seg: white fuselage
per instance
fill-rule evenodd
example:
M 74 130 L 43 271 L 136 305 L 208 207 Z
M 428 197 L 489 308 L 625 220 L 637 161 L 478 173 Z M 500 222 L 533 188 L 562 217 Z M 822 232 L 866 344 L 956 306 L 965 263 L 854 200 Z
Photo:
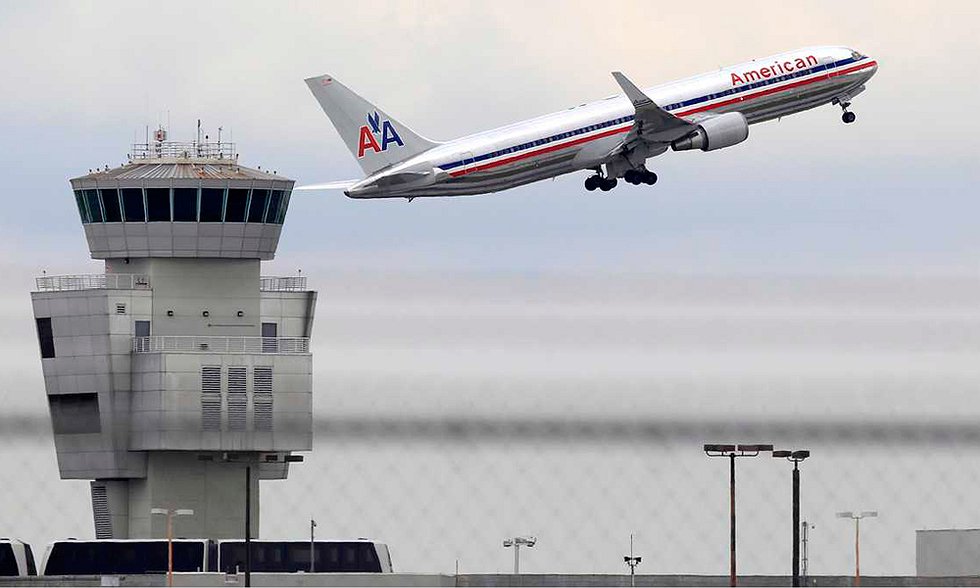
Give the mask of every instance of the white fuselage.
M 359 198 L 471 195 L 497 191 L 596 166 L 596 155 L 613 151 L 633 125 L 635 111 L 631 102 L 621 94 L 606 99 L 444 143 L 405 161 L 380 171 L 359 182 L 347 191 L 348 196 Z M 646 94 L 664 110 L 693 123 L 710 116 L 732 111 L 741 112 L 751 124 L 789 115 L 836 101 L 845 101 L 853 97 L 876 72 L 877 61 L 845 47 L 811 47 L 767 57 L 644 90 Z M 425 186 L 384 181 L 385 176 L 395 176 L 406 170 L 435 170 Z

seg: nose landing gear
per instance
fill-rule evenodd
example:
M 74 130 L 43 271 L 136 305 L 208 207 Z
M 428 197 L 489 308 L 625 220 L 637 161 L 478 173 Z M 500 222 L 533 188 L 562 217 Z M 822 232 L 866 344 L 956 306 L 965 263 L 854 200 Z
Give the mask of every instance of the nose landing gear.
M 842 121 L 846 124 L 853 123 L 856 119 L 856 114 L 848 110 L 849 105 L 850 107 L 850 102 L 841 102 L 840 105 L 843 111 L 842 117 Z

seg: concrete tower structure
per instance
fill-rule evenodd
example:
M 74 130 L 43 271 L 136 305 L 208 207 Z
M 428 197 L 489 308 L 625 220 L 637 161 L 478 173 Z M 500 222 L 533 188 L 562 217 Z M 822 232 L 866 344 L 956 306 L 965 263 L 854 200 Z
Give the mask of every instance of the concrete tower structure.
M 316 297 L 301 277 L 261 277 L 261 261 L 274 258 L 294 182 L 280 175 L 240 166 L 231 143 L 169 143 L 160 131 L 156 142 L 134 146 L 128 165 L 98 171 L 70 180 L 92 258 L 105 260 L 105 274 L 40 277 L 32 297 L 59 468 L 62 479 L 89 479 L 97 538 L 157 538 L 166 536 L 166 517 L 151 516 L 152 507 L 193 509 L 194 515 L 174 519 L 177 536 L 238 539 L 244 536 L 246 468 L 250 470 L 252 536 L 258 536 L 259 480 L 285 479 L 291 462 L 303 460 L 291 452 L 312 449 L 312 358 L 309 347 Z

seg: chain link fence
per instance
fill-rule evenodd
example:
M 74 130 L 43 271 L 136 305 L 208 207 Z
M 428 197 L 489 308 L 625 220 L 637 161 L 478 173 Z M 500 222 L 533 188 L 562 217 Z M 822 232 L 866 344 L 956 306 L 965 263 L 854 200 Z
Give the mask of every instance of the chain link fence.
M 372 537 L 389 545 L 396 571 L 427 573 L 510 573 L 514 554 L 502 541 L 525 534 L 538 540 L 521 551 L 521 570 L 526 573 L 623 574 L 632 533 L 634 554 L 643 556 L 637 574 L 728 574 L 729 555 L 729 475 L 727 462 L 706 457 L 703 443 L 771 443 L 778 449 L 809 449 L 813 455 L 802 464 L 802 518 L 810 524 L 806 564 L 810 575 L 848 575 L 854 568 L 854 524 L 835 516 L 838 511 L 877 510 L 880 516 L 861 525 L 861 565 L 863 575 L 915 575 L 917 529 L 980 527 L 978 393 L 980 389 L 980 284 L 976 280 L 637 277 L 417 276 L 349 275 L 309 281 L 320 294 L 314 334 L 314 451 L 282 481 L 262 482 L 261 533 L 266 538 L 303 538 L 316 518 L 318 537 Z M 2 344 L 8 376 L 0 386 L 0 401 L 8 407 L 0 418 L 0 535 L 19 536 L 38 546 L 57 538 L 93 536 L 87 481 L 59 481 L 26 297 L 5 299 L 4 324 L 14 325 Z M 765 454 L 737 463 L 738 562 L 740 575 L 789 575 L 792 549 L 791 463 Z

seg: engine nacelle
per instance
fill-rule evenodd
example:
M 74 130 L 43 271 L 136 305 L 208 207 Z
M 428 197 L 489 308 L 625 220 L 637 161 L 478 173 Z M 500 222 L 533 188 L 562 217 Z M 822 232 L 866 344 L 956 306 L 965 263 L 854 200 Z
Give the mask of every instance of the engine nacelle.
M 737 144 L 747 139 L 749 131 L 747 120 L 741 112 L 730 112 L 702 120 L 694 132 L 673 142 L 671 146 L 674 151 L 698 149 L 708 151 L 724 148 Z

